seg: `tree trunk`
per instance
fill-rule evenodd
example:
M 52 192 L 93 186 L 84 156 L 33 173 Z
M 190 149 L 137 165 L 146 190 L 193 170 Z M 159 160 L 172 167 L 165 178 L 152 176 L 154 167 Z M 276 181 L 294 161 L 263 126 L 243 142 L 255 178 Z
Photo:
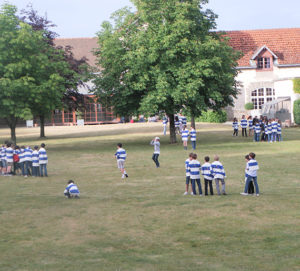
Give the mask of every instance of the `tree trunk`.
M 14 145 L 16 145 L 16 132 L 17 118 L 15 117 L 9 117 L 11 118 L 6 118 L 6 121 L 10 129 L 11 133 L 11 140 Z
M 40 137 L 43 138 L 45 137 L 45 118 L 44 116 L 40 116 Z
M 174 114 L 168 114 L 169 121 L 170 125 L 170 143 L 172 144 L 177 143 L 176 136 L 175 127 Z
M 191 128 L 192 126 L 195 130 L 196 127 L 195 126 L 195 117 L 192 113 L 191 115 Z

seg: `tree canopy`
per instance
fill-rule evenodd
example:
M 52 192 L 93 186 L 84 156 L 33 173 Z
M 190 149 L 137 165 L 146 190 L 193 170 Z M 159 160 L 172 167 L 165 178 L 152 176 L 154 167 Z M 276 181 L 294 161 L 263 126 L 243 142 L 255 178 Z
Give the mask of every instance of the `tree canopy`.
M 101 31 L 98 33 L 99 47 L 96 53 L 98 57 L 98 63 L 103 70 L 95 81 L 99 97 L 113 105 L 117 113 L 123 115 L 136 113 L 151 114 L 164 110 L 170 118 L 170 126 L 171 142 L 176 142 L 174 123 L 174 114 L 184 108 L 196 116 L 209 109 L 218 110 L 225 106 L 233 104 L 233 98 L 238 94 L 235 87 L 236 63 L 239 56 L 227 43 L 226 39 L 214 31 L 216 15 L 210 10 L 205 10 L 204 5 L 209 1 L 203 0 L 168 0 L 164 1 L 156 0 L 134 0 L 137 11 L 133 13 L 127 10 L 122 10 L 113 15 L 114 25 L 104 21 Z

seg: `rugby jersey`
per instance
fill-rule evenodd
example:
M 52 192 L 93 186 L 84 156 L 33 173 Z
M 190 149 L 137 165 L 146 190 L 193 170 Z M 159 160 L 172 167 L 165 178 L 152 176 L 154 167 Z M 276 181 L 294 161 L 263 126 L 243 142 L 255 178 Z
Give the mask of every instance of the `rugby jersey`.
M 46 164 L 48 163 L 48 159 L 47 154 L 45 149 L 41 147 L 38 152 L 39 156 L 39 164 Z
M 241 127 L 243 128 L 247 128 L 248 124 L 246 119 L 241 119 Z
M 277 134 L 281 134 L 282 130 L 281 126 L 278 122 L 277 130 Z
M 253 129 L 253 120 L 249 119 L 251 120 L 248 120 L 248 123 L 249 129 Z
M 1 158 L 2 160 L 6 160 L 6 147 L 3 146 L 1 149 Z
M 265 134 L 269 134 L 268 125 L 266 122 L 264 125 Z
M 168 119 L 164 118 L 163 121 L 163 125 L 167 125 L 168 121 Z
M 72 195 L 79 195 L 80 193 L 78 188 L 76 184 L 72 183 L 68 185 L 65 190 L 64 193 L 68 192 Z
M 191 161 L 188 157 L 188 160 L 187 158 L 185 162 L 186 176 L 189 177 L 190 176 L 189 165 L 190 160 Z
M 175 127 L 179 127 L 180 123 L 179 121 L 175 121 Z
M 25 161 L 24 149 L 20 149 L 19 158 L 19 163 L 21 163 Z
M 183 130 L 182 129 L 181 136 L 182 136 L 182 140 L 188 140 L 189 134 L 189 130 L 187 129 Z
M 256 177 L 257 175 L 257 171 L 259 168 L 257 161 L 253 159 L 252 159 L 248 162 L 247 163 L 246 170 L 246 174 L 252 177 Z
M 185 116 L 181 116 L 181 120 L 180 118 L 182 124 L 185 125 L 187 124 L 187 120 Z
M 212 171 L 212 167 L 210 163 L 207 162 L 203 164 L 201 168 L 202 174 L 204 177 L 204 179 L 208 180 L 212 180 L 213 178 Z
M 32 151 L 30 147 L 28 147 L 24 149 L 24 161 L 31 161 L 32 159 Z
M 9 148 L 6 148 L 6 161 L 9 162 L 13 162 L 13 156 L 14 152 L 12 148 L 11 147 L 7 147 Z
M 212 170 L 212 174 L 214 177 L 214 179 L 224 179 L 226 177 L 224 168 L 220 161 L 215 161 L 211 164 Z
M 239 125 L 237 121 L 236 121 L 232 123 L 232 126 L 235 130 L 238 129 Z
M 120 148 L 116 151 L 115 155 L 118 161 L 119 160 L 126 160 L 127 155 L 125 149 L 121 148 Z
M 35 149 L 32 153 L 32 166 L 34 167 L 38 167 L 39 165 L 39 152 L 36 150 Z
M 196 141 L 196 130 L 192 129 L 190 132 L 190 140 L 192 141 Z
M 200 175 L 201 165 L 199 161 L 194 159 L 189 162 L 189 166 L 188 166 L 190 173 L 190 178 L 194 180 L 196 179 L 200 179 Z
M 275 121 L 273 121 L 272 124 L 272 133 L 276 133 L 277 131 L 278 123 Z
M 261 132 L 261 128 L 259 123 L 256 123 L 255 128 L 255 133 L 258 134 Z

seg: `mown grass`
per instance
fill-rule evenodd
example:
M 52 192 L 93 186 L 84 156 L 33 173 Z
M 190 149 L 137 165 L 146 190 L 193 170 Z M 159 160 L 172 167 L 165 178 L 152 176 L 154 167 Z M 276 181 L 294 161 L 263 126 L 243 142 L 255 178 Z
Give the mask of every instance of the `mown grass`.
M 223 125 L 198 124 L 197 154 L 201 163 L 204 156 L 219 154 L 227 174 L 226 187 L 228 196 L 214 196 L 202 197 L 183 196 L 185 184 L 184 162 L 189 151 L 184 151 L 181 144 L 170 145 L 167 137 L 161 136 L 162 142 L 160 161 L 162 168 L 156 169 L 151 159 L 153 150 L 149 143 L 152 138 L 163 131 L 160 123 L 82 127 L 48 127 L 46 141 L 49 159 L 49 178 L 0 177 L 0 270 L 168 270 L 300 270 L 299 192 L 300 128 L 284 129 L 283 134 L 284 141 L 276 144 L 255 143 L 249 138 L 232 138 L 231 127 Z M 258 180 L 261 192 L 261 197 L 243 197 L 239 195 L 244 185 L 244 155 L 251 151 L 256 153 L 260 168 Z M 123 142 L 128 154 L 126 165 L 129 177 L 125 182 L 121 180 L 114 157 L 116 142 Z M 41 144 L 37 128 L 27 129 L 21 128 L 17 130 L 20 144 Z M 81 200 L 68 200 L 62 196 L 68 179 L 75 179 L 81 192 Z M 0 141 L 8 138 L 8 129 L 0 129 Z

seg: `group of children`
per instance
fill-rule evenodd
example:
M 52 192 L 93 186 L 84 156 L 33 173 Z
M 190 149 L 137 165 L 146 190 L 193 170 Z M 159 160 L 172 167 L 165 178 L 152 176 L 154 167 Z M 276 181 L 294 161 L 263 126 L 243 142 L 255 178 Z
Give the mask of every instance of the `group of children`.
M 185 161 L 186 177 L 186 189 L 184 195 L 188 195 L 189 191 L 189 184 L 191 184 L 191 195 L 197 195 L 196 188 L 196 184 L 197 184 L 200 196 L 203 196 L 201 184 L 200 177 L 201 173 L 204 179 L 205 191 L 205 195 L 208 195 L 208 186 L 211 193 L 209 194 L 214 195 L 212 182 L 215 181 L 217 191 L 218 195 L 226 195 L 225 188 L 225 180 L 226 176 L 224 168 L 222 164 L 219 160 L 219 156 L 215 154 L 214 161 L 212 164 L 209 163 L 210 159 L 207 155 L 203 158 L 205 163 L 201 166 L 200 162 L 197 159 L 197 154 L 193 153 L 189 153 L 189 158 Z M 220 192 L 220 182 L 222 186 Z
M 237 119 L 238 118 L 234 118 L 232 125 L 233 129 L 233 136 L 238 136 L 239 126 L 241 126 L 242 130 L 242 136 L 247 138 L 247 127 L 249 130 L 249 136 L 253 136 L 253 141 L 257 142 L 261 141 L 270 142 L 270 143 L 274 142 L 278 142 L 282 141 L 282 125 L 280 120 L 276 119 L 268 119 L 265 115 L 258 118 L 256 116 L 252 119 L 251 115 L 246 119 L 245 115 L 243 115 L 240 124 Z
M 30 146 L 15 146 L 9 142 L 5 142 L 0 148 L 0 175 L 4 176 L 21 175 L 25 177 L 31 176 L 36 177 L 48 177 L 47 168 L 48 160 L 47 153 L 43 142 L 40 147 L 36 145 L 32 150 Z

